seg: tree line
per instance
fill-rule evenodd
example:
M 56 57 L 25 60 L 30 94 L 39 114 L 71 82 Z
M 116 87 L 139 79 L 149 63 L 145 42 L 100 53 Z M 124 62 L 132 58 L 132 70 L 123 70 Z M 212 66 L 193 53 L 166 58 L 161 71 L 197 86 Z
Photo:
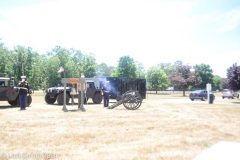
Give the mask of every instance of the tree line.
M 44 54 L 39 54 L 30 47 L 20 46 L 22 45 L 15 46 L 12 50 L 5 47 L 4 43 L 0 43 L 0 53 L 1 57 L 0 62 L 0 76 L 9 77 L 13 77 L 17 80 L 20 80 L 22 75 L 26 76 L 28 81 L 32 88 L 39 89 L 56 86 L 61 83 L 61 78 L 66 78 L 79 77 L 83 75 L 87 78 L 98 76 L 124 77 L 135 78 L 140 78 L 147 79 L 147 88 L 150 90 L 164 90 L 169 86 L 173 86 L 181 90 L 205 89 L 207 83 L 212 84 L 212 90 L 229 88 L 228 80 L 217 75 L 213 75 L 213 71 L 209 65 L 204 63 L 193 66 L 185 65 L 180 60 L 175 62 L 174 64 L 168 63 L 160 63 L 150 68 L 146 71 L 142 62 L 134 61 L 129 55 L 125 55 L 120 58 L 117 66 L 109 66 L 105 63 L 97 64 L 96 62 L 95 55 L 91 53 L 84 54 L 79 50 L 72 49 L 67 49 L 60 46 L 56 46 L 51 51 Z M 239 73 L 239 68 L 235 63 L 235 66 L 229 68 L 228 71 Z M 63 67 L 65 71 L 59 74 L 57 72 L 61 67 Z M 230 76 L 230 72 L 229 74 L 228 79 Z

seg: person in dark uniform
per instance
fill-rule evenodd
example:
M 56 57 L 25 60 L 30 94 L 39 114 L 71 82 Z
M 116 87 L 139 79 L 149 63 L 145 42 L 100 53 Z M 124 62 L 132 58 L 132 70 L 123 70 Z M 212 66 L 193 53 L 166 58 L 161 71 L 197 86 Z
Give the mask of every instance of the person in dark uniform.
M 102 87 L 102 94 L 104 98 L 104 107 L 108 107 L 109 105 L 109 98 L 110 94 L 109 96 L 110 87 L 109 82 L 105 82 L 107 83 Z
M 19 82 L 19 87 L 21 87 L 19 93 L 20 106 L 20 110 L 26 110 L 27 96 L 27 95 L 29 91 L 29 86 L 27 80 L 26 82 L 26 77 L 24 76 L 20 77 L 23 79 L 21 80 L 23 81 Z

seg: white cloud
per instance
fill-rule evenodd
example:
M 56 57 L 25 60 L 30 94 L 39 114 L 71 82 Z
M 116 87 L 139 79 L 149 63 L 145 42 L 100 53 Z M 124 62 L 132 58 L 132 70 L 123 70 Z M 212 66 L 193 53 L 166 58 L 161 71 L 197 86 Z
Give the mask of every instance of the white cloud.
M 240 7 L 235 7 L 237 8 L 234 8 L 229 11 L 222 12 L 218 11 L 214 11 L 208 14 L 209 15 L 205 15 L 201 17 L 200 18 L 200 23 L 202 23 L 206 25 L 210 31 L 213 31 L 219 33 L 227 32 L 236 29 L 240 24 Z
M 230 31 L 237 28 L 240 24 L 240 8 L 236 8 L 238 9 L 232 9 L 232 10 L 228 12 L 223 14 L 222 17 L 222 18 L 219 23 L 220 26 L 217 31 L 220 32 L 225 32 Z

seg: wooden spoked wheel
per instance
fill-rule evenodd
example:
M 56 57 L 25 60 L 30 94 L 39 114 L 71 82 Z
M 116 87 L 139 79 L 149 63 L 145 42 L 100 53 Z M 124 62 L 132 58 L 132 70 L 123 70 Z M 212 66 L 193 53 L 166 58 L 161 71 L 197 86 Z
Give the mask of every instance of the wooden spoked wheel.
M 127 91 L 122 97 L 122 101 L 125 108 L 130 110 L 134 110 L 138 109 L 141 105 L 142 101 L 142 98 L 138 91 Z

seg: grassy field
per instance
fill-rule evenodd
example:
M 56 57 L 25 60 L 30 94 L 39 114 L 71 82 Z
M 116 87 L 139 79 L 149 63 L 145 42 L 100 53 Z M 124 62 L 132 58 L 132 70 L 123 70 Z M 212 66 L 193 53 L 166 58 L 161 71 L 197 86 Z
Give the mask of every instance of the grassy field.
M 91 99 L 88 105 L 85 105 L 86 112 L 77 111 L 77 105 L 67 105 L 69 112 L 63 112 L 62 107 L 56 104 L 52 105 L 47 105 L 44 100 L 44 96 L 42 92 L 36 92 L 32 95 L 33 101 L 30 107 L 25 111 L 19 111 L 19 107 L 11 107 L 5 102 L 0 102 L 0 115 L 1 119 L 0 126 L 0 159 L 69 159 L 73 160 L 86 159 L 94 160 L 98 159 L 151 160 L 191 160 L 203 151 L 216 143 L 220 141 L 229 141 L 240 142 L 240 100 L 236 99 L 221 99 L 221 93 L 215 93 L 216 98 L 213 104 L 208 104 L 207 101 L 190 101 L 187 96 L 183 98 L 182 94 L 148 94 L 141 106 L 138 110 L 127 110 L 121 105 L 114 109 L 109 109 L 103 108 L 103 104 L 97 105 L 92 104 Z M 115 102 L 111 100 L 111 104 Z

